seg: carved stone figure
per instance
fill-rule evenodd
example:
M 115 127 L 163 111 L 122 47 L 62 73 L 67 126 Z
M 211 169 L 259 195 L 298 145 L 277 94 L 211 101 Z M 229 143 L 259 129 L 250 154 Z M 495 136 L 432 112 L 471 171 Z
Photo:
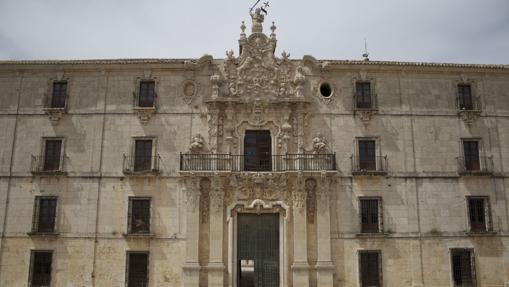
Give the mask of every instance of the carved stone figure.
M 262 25 L 264 21 L 264 16 L 261 12 L 261 10 L 260 8 L 256 8 L 254 13 L 252 12 L 250 12 L 250 13 L 252 20 L 252 32 L 255 33 L 260 33 L 263 31 L 263 27 Z
M 204 139 L 200 134 L 196 134 L 196 135 L 192 137 L 191 143 L 189 147 L 190 152 L 193 154 L 197 154 L 203 152 L 204 146 Z
M 326 152 L 327 150 L 327 145 L 325 139 L 322 135 L 318 134 L 313 138 L 312 143 L 313 141 L 313 153 L 316 154 L 322 154 Z

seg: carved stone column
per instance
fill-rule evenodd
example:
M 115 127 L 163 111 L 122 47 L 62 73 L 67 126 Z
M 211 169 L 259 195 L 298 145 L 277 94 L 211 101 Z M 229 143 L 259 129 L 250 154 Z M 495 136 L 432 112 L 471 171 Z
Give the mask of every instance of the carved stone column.
M 200 267 L 198 254 L 199 240 L 199 228 L 200 222 L 199 204 L 200 194 L 198 178 L 186 178 L 183 185 L 186 198 L 186 260 L 183 269 L 184 276 L 183 281 L 183 287 L 194 287 L 199 286 L 199 277 Z
M 224 273 L 225 267 L 223 259 L 223 214 L 224 190 L 221 178 L 216 174 L 212 180 L 212 187 L 210 195 L 210 254 L 208 268 L 208 286 L 215 287 L 223 287 L 224 283 Z
M 334 265 L 331 259 L 331 241 L 330 237 L 331 233 L 330 228 L 330 191 L 331 179 L 322 174 L 319 184 L 317 192 L 317 260 L 316 268 L 317 272 L 317 286 L 333 286 L 333 281 Z
M 294 261 L 292 265 L 293 277 L 293 287 L 309 287 L 309 266 L 307 254 L 307 231 L 306 208 L 306 201 L 307 197 L 305 189 L 305 183 L 300 175 L 299 178 L 296 182 L 296 185 L 292 193 L 293 207 L 293 231 Z

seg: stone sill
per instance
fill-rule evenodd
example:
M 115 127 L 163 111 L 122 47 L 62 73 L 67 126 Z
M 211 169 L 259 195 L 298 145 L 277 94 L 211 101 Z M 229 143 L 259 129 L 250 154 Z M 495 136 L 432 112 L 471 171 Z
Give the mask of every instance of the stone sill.
M 68 172 L 60 170 L 56 170 L 52 171 L 33 171 L 30 173 L 34 176 L 64 176 L 68 175 Z
M 464 233 L 468 236 L 477 237 L 492 236 L 496 236 L 497 234 L 497 232 L 495 231 L 468 231 Z
M 491 171 L 460 171 L 457 173 L 461 176 L 492 176 L 495 174 Z
M 385 176 L 388 174 L 387 171 L 352 171 L 352 176 Z
M 125 233 L 122 235 L 126 238 L 148 238 L 150 239 L 155 237 L 155 234 L 153 233 Z
M 355 237 L 362 238 L 384 238 L 389 236 L 389 234 L 388 233 L 380 232 L 378 233 L 359 233 L 355 234 Z
M 153 170 L 147 171 L 139 171 L 123 170 L 123 174 L 126 176 L 135 177 L 140 176 L 138 177 L 151 176 L 157 176 L 161 173 L 160 170 L 154 169 Z
M 57 232 L 28 232 L 27 235 L 29 235 L 31 237 L 57 237 L 61 234 Z

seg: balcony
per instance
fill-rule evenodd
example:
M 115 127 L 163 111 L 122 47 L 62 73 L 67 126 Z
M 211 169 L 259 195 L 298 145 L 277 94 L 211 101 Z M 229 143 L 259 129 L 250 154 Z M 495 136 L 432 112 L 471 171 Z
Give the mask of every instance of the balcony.
M 336 171 L 336 163 L 335 154 L 290 154 L 266 156 L 262 158 L 257 158 L 253 156 L 243 155 L 219 154 L 180 154 L 180 171 L 228 171 L 233 172 L 248 171 L 265 172 L 269 171 L 273 172 L 296 171 Z
M 492 156 L 479 156 L 478 159 L 470 159 L 463 157 L 457 157 L 458 167 L 458 173 L 461 175 L 489 175 L 493 174 L 494 169 L 493 160 Z
M 123 173 L 127 175 L 147 175 L 152 174 L 154 175 L 159 174 L 160 168 L 159 170 L 160 156 L 158 155 L 148 157 L 138 156 L 131 156 L 123 155 Z
M 35 175 L 60 175 L 68 173 L 64 171 L 64 161 L 66 157 L 65 155 L 61 156 L 57 158 L 42 156 L 36 156 L 32 155 L 31 160 L 31 173 Z
M 352 175 L 383 175 L 387 174 L 388 169 L 387 156 L 376 156 L 372 158 L 368 159 L 361 159 L 357 156 L 351 156 L 352 171 Z
M 460 118 L 468 124 L 472 123 L 481 115 L 482 111 L 482 106 L 479 97 L 473 97 L 475 96 L 464 98 L 459 97 L 461 96 L 457 96 L 456 100 L 457 112 Z

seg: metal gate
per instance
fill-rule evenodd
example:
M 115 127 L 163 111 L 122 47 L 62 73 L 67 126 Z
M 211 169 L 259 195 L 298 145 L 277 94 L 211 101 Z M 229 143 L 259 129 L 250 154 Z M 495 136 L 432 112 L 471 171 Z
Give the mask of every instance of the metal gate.
M 279 272 L 279 214 L 238 214 L 237 243 L 237 286 L 242 287 L 278 287 L 280 279 Z

